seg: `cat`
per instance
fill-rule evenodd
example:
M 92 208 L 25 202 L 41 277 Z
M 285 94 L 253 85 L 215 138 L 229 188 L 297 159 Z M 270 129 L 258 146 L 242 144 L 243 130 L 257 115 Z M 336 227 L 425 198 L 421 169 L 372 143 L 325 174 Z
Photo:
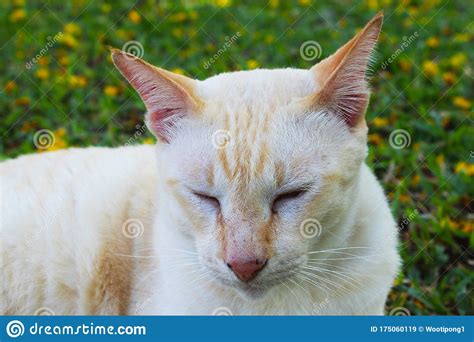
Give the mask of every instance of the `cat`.
M 12 315 L 48 312 L 70 315 L 140 315 L 149 314 L 194 315 L 383 315 L 386 298 L 400 266 L 396 225 L 381 186 L 364 161 L 367 155 L 367 125 L 364 117 L 370 99 L 366 72 L 382 25 L 383 15 L 379 13 L 353 38 L 330 56 L 308 69 L 263 69 L 225 73 L 200 81 L 157 68 L 138 58 L 116 49 L 111 50 L 113 63 L 140 95 L 147 109 L 146 123 L 159 142 L 154 146 L 71 149 L 20 157 L 0 164 L 2 184 L 1 199 L 1 313 Z

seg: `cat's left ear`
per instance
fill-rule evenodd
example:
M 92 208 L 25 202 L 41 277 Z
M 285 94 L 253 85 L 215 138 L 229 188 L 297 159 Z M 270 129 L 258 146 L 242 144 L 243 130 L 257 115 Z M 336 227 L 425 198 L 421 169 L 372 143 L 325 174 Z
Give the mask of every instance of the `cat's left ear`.
M 308 99 L 312 107 L 317 110 L 324 109 L 338 116 L 345 121 L 350 128 L 365 127 L 365 114 L 369 100 L 370 93 L 368 83 L 366 77 L 366 72 L 383 23 L 383 13 L 379 13 L 354 37 L 350 41 L 340 48 L 332 55 L 311 68 L 310 70 L 314 75 L 316 83 L 320 88 Z
M 199 113 L 204 103 L 197 94 L 197 81 L 190 78 L 161 69 L 154 66 L 137 57 L 117 49 L 111 49 L 112 59 L 115 65 L 122 74 L 134 88 L 138 93 L 147 107 L 146 122 L 152 133 L 165 143 L 169 142 L 173 134 L 173 129 L 181 118 L 188 117 L 194 117 Z

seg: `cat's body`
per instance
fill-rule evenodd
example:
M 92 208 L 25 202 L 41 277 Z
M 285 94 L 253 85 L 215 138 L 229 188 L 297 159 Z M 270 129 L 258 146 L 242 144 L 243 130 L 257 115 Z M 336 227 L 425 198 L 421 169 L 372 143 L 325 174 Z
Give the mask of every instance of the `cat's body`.
M 332 56 L 309 70 L 288 69 L 227 73 L 200 82 L 156 68 L 119 50 L 112 53 L 115 64 L 141 95 L 148 109 L 147 120 L 150 130 L 162 140 L 153 148 L 148 146 L 113 149 L 78 149 L 22 158 L 0 164 L 2 183 L 2 299 L 0 313 L 32 314 L 40 308 L 47 307 L 59 314 L 382 314 L 386 297 L 399 267 L 396 227 L 381 187 L 365 164 L 367 128 L 363 117 L 368 101 L 368 92 L 363 73 L 382 22 L 378 15 L 352 40 Z

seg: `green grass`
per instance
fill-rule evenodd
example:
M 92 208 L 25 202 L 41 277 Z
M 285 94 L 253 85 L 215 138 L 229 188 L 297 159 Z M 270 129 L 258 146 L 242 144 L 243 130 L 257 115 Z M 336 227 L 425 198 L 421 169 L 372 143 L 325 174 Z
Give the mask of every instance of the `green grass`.
M 473 259 L 474 236 L 472 217 L 474 138 L 472 119 L 473 59 L 473 7 L 466 1 L 393 2 L 388 0 L 352 2 L 307 2 L 272 1 L 265 6 L 249 1 L 188 1 L 185 6 L 162 0 L 159 5 L 149 1 L 138 1 L 136 8 L 131 1 L 120 0 L 109 3 L 80 1 L 48 1 L 45 6 L 40 2 L 2 1 L 0 7 L 1 26 L 0 75 L 1 84 L 0 103 L 2 141 L 0 147 L 0 159 L 37 151 L 32 138 L 40 128 L 55 131 L 56 143 L 51 149 L 73 146 L 117 146 L 125 144 L 143 122 L 144 105 L 111 64 L 107 46 L 121 47 L 129 40 L 139 41 L 144 49 L 143 58 L 156 65 L 171 70 L 178 69 L 190 76 L 202 79 L 220 72 L 252 68 L 259 66 L 270 68 L 290 66 L 308 68 L 313 64 L 301 58 L 299 48 L 304 41 L 315 40 L 321 45 L 323 59 L 345 42 L 377 12 L 384 8 L 386 18 L 373 71 L 373 92 L 367 116 L 370 129 L 370 151 L 368 162 L 383 182 L 394 212 L 401 225 L 401 249 L 404 265 L 387 303 L 387 313 L 401 306 L 414 314 L 474 314 Z M 396 128 L 407 131 L 411 140 L 410 145 L 400 149 L 391 147 L 389 136 Z M 238 31 L 241 35 L 208 69 L 203 66 Z M 61 31 L 63 40 L 53 44 L 29 70 L 26 65 Z M 151 134 L 143 133 L 135 143 L 150 142 Z M 400 53 L 396 53 L 404 41 L 409 43 Z M 396 52 L 393 62 L 382 65 Z

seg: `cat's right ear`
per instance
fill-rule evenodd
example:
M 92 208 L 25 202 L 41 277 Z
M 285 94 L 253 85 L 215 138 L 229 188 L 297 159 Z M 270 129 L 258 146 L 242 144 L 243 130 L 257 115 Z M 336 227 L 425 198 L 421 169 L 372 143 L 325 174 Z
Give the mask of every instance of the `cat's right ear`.
M 204 102 L 196 95 L 197 81 L 187 77 L 164 70 L 153 66 L 143 60 L 132 55 L 117 49 L 111 49 L 112 59 L 117 68 L 138 93 L 145 104 L 147 109 L 146 120 L 147 125 L 154 135 L 164 142 L 169 142 L 173 127 L 179 119 L 189 115 L 197 115 Z

